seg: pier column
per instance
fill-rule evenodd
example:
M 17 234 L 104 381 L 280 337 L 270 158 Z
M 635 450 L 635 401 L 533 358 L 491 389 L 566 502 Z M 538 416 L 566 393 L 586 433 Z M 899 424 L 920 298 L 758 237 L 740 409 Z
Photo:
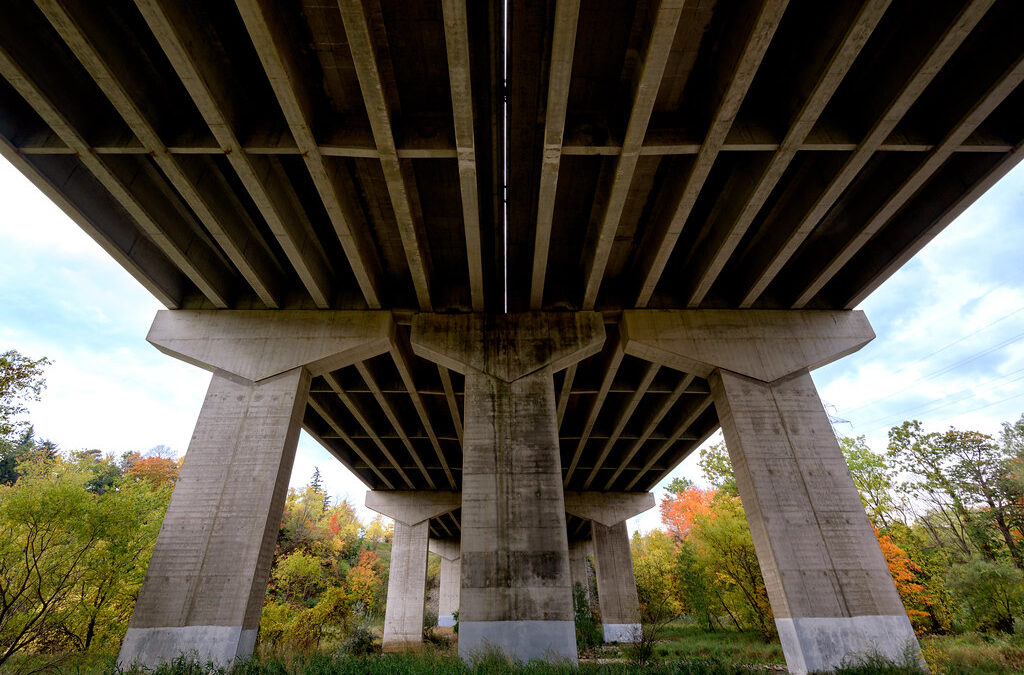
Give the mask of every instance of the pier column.
M 429 546 L 430 552 L 437 554 L 441 559 L 439 586 L 438 619 L 438 627 L 447 628 L 454 627 L 456 622 L 455 613 L 459 611 L 461 584 L 461 550 L 459 541 L 431 539 Z
M 566 492 L 565 497 L 567 512 L 591 521 L 599 602 L 604 642 L 633 642 L 639 634 L 641 620 L 626 520 L 656 506 L 654 495 L 649 493 Z
M 808 370 L 857 350 L 875 336 L 862 312 L 804 311 L 625 311 L 622 324 L 627 353 L 708 378 L 790 673 L 836 669 L 846 657 L 875 653 L 900 661 L 907 649 L 919 646 Z
M 148 338 L 157 349 L 214 372 L 117 661 L 122 668 L 135 664 L 151 668 L 187 652 L 195 652 L 200 660 L 223 664 L 252 653 L 311 377 L 386 351 L 393 326 L 390 314 L 378 312 L 255 312 L 175 310 L 158 312 Z
M 430 519 L 447 513 L 459 507 L 461 499 L 458 493 L 422 491 L 371 491 L 366 494 L 365 507 L 395 520 L 395 525 L 390 562 L 382 650 L 386 652 L 414 651 L 422 648 L 426 574 Z
M 554 391 L 553 373 L 598 352 L 605 338 L 602 317 L 594 312 L 456 316 L 419 314 L 413 320 L 411 341 L 415 354 L 465 374 L 465 400 L 459 652 L 464 659 L 493 647 L 517 659 L 577 659 Z

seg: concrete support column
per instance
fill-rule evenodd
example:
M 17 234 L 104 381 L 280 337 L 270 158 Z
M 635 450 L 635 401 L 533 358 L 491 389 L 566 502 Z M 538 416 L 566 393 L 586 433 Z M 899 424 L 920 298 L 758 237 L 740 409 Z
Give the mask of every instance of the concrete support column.
M 117 661 L 124 668 L 136 663 L 149 669 L 187 652 L 196 652 L 200 660 L 223 664 L 252 653 L 311 377 L 327 367 L 386 350 L 391 318 L 377 313 L 323 313 L 313 320 L 304 312 L 173 312 L 159 312 L 147 339 L 163 351 L 215 371 L 204 403 Z
M 390 564 L 382 649 L 386 652 L 413 651 L 422 648 L 426 574 L 429 532 L 429 519 L 449 512 L 459 507 L 460 499 L 459 494 L 447 492 L 395 492 L 371 491 L 366 494 L 366 507 L 394 519 L 395 525 Z
M 567 512 L 591 520 L 596 573 L 604 642 L 626 642 L 635 640 L 640 630 L 640 613 L 626 520 L 655 506 L 655 499 L 652 493 L 622 493 L 572 492 L 565 495 Z
M 633 346 L 633 353 L 707 377 L 725 437 L 790 673 L 834 670 L 846 657 L 874 653 L 900 660 L 907 648 L 918 649 L 916 639 L 808 370 L 859 348 L 875 336 L 861 312 L 694 312 L 640 312 L 623 320 Z
M 493 647 L 516 659 L 577 659 L 553 379 L 554 372 L 599 351 L 605 336 L 600 314 L 582 313 L 491 315 L 419 315 L 413 320 L 412 345 L 418 355 L 466 374 L 462 522 L 462 577 L 459 652 L 464 659 Z
M 452 628 L 456 623 L 455 613 L 459 611 L 461 590 L 461 549 L 459 541 L 431 539 L 430 544 L 430 551 L 440 556 L 441 562 L 439 585 L 438 620 L 438 626 L 444 628 Z
M 582 539 L 569 542 L 568 547 L 570 571 L 570 578 L 573 588 L 579 582 L 587 598 L 587 603 L 592 603 L 591 590 L 590 588 L 587 557 L 590 555 L 592 547 L 592 540 L 588 539 Z
M 638 598 L 626 524 L 625 520 L 609 528 L 596 522 L 592 522 L 595 553 L 595 564 L 604 642 L 629 642 L 637 639 L 641 627 Z

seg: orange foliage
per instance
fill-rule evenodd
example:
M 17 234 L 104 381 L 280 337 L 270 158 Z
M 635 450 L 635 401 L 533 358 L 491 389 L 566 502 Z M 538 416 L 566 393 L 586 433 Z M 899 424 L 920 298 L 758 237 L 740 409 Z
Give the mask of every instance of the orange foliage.
M 134 461 L 128 469 L 126 474 L 136 480 L 148 480 L 156 487 L 173 486 L 178 477 L 181 464 L 181 460 L 158 457 L 145 457 Z
M 926 605 L 930 604 L 930 599 L 923 594 L 924 586 L 916 582 L 917 574 L 921 572 L 920 567 L 910 560 L 905 551 L 893 542 L 888 535 L 882 535 L 877 528 L 873 529 L 893 580 L 906 609 L 907 614 L 911 619 L 927 617 L 927 612 L 910 608 L 911 605 Z
M 713 517 L 712 504 L 718 489 L 710 488 L 705 490 L 694 486 L 678 493 L 674 496 L 663 499 L 660 505 L 662 521 L 675 540 L 680 541 L 688 537 L 696 518 L 704 516 Z

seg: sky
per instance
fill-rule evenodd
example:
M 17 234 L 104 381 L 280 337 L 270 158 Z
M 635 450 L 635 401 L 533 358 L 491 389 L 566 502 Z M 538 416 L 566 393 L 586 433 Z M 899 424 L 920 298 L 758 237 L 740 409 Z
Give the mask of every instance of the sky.
M 838 432 L 852 436 L 864 435 L 873 451 L 885 452 L 889 427 L 917 418 L 932 432 L 953 426 L 998 435 L 1001 423 L 1016 420 L 1024 411 L 1024 167 L 1022 163 L 976 202 L 914 258 L 861 304 L 878 337 L 859 352 L 815 371 L 812 376 Z M 166 445 L 179 455 L 185 453 L 211 374 L 160 353 L 144 340 L 155 312 L 163 307 L 21 174 L 0 157 L 0 353 L 12 348 L 31 358 L 50 358 L 42 400 L 31 405 L 28 417 L 39 436 L 56 442 L 63 450 L 96 449 L 115 454 Z M 365 521 L 373 515 L 362 506 L 366 487 L 304 432 L 300 438 L 291 483 L 294 488 L 306 484 L 318 466 L 326 489 L 337 499 L 350 499 Z M 695 452 L 670 474 L 702 482 Z M 659 527 L 657 508 L 630 521 L 630 530 Z M 655 492 L 661 499 L 664 483 Z

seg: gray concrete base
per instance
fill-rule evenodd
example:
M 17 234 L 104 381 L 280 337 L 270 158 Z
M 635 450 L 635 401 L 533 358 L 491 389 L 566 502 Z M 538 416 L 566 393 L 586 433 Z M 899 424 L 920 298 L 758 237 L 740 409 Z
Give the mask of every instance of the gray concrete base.
M 625 624 L 603 624 L 603 638 L 606 643 L 633 642 L 637 641 L 641 634 L 641 624 L 637 623 L 627 623 Z
M 500 650 L 513 659 L 525 662 L 538 659 L 549 661 L 570 660 L 574 665 L 578 659 L 575 635 L 575 625 L 573 621 L 461 621 L 459 629 L 459 656 L 468 661 L 491 650 Z
M 794 674 L 801 674 L 817 671 L 831 671 L 842 665 L 844 660 L 854 661 L 859 657 L 875 654 L 902 663 L 907 649 L 919 651 L 917 639 L 907 616 L 903 615 L 884 616 L 775 618 L 776 624 L 789 671 Z
M 454 627 L 456 622 L 454 615 L 450 614 L 443 614 L 438 616 L 438 627 Z
M 257 629 L 244 630 L 239 626 L 187 626 L 173 627 L 129 628 L 123 641 L 117 665 L 124 670 L 135 664 L 151 669 L 168 662 L 183 654 L 194 655 L 202 664 L 211 661 L 219 665 L 226 665 L 237 658 L 248 658 L 253 652 L 257 635 Z

